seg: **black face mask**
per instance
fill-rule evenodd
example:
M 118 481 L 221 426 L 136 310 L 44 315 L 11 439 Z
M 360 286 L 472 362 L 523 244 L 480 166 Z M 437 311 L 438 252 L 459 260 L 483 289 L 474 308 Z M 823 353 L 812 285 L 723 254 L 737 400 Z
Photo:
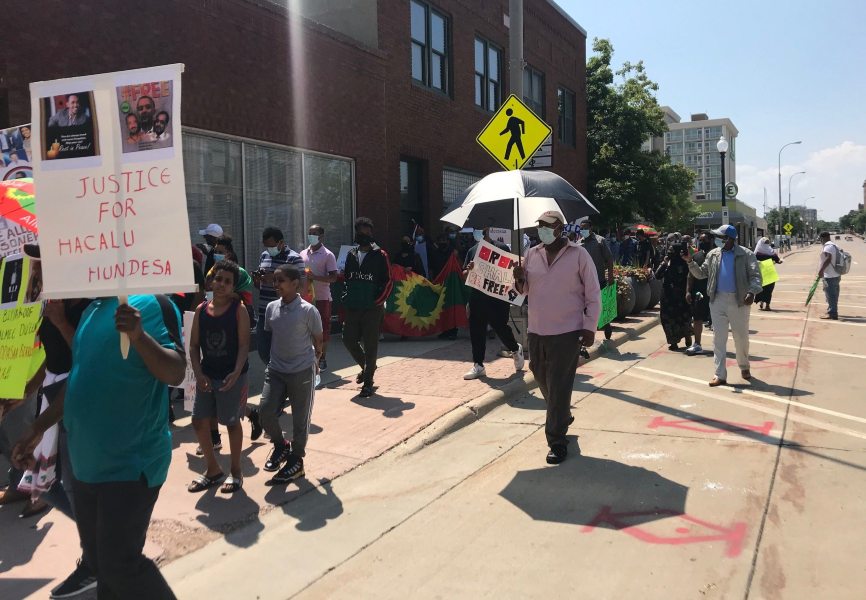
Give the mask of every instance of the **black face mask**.
M 360 233 L 356 233 L 355 238 L 355 242 L 361 246 L 366 246 L 370 245 L 373 241 L 372 236 L 365 234 Z
M 412 244 L 408 242 L 401 242 L 401 246 L 402 250 L 407 252 L 411 250 L 412 250 Z M 356 240 L 357 242 L 357 238 L 356 236 Z

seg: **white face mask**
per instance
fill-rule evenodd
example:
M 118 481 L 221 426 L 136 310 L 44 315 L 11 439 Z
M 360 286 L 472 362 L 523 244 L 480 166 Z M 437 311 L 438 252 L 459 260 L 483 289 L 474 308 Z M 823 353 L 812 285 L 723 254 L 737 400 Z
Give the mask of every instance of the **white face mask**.
M 266 247 L 266 250 L 271 257 L 278 255 L 280 252 L 278 245 L 273 247 Z
M 484 236 L 483 231 L 484 230 L 476 230 L 474 231 L 473 232 L 473 239 L 477 242 L 478 242 L 482 241 Z
M 555 233 L 553 228 L 542 226 L 538 226 L 538 235 L 541 242 L 545 245 L 549 245 L 553 243 L 556 239 Z
M 311 246 L 313 245 L 317 245 L 319 242 L 320 237 L 318 235 L 314 235 L 310 234 L 309 236 L 308 234 L 308 242 Z
M 720 238 L 715 238 L 714 241 L 715 245 L 717 248 L 721 248 L 723 247 L 725 242 Z

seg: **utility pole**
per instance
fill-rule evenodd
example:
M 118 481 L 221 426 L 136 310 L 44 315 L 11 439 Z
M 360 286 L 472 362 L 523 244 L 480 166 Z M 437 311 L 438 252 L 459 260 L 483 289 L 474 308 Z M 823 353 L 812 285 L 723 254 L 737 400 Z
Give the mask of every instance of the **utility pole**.
M 511 93 L 523 100 L 524 43 L 523 9 L 523 0 L 509 0 L 509 88 Z M 527 345 L 527 329 L 528 319 L 526 303 L 522 306 L 511 306 L 511 320 L 514 325 L 515 336 L 525 349 Z M 522 255 L 523 236 L 521 230 L 514 230 L 512 234 L 512 252 Z

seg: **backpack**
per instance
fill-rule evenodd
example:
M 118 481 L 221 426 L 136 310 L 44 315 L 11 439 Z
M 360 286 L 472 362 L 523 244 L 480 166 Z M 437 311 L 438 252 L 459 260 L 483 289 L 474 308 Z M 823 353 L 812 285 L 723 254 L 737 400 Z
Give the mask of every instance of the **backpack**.
M 836 271 L 841 275 L 845 275 L 849 273 L 852 262 L 852 255 L 836 245 L 836 259 L 833 266 Z

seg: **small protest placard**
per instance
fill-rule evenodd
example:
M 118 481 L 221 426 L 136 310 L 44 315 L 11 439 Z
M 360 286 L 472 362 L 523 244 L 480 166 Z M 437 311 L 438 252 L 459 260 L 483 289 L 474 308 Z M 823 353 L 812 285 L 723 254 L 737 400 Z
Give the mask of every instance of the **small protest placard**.
M 518 263 L 518 256 L 504 251 L 482 240 L 479 244 L 473 263 L 473 268 L 467 276 L 466 285 L 490 296 L 519 306 L 523 304 L 525 295 L 519 293 L 514 287 L 513 268 Z
M 613 321 L 617 316 L 617 299 L 616 282 L 615 282 L 603 288 L 601 292 L 602 308 L 599 318 L 597 329 L 600 329 Z
M 344 271 L 347 257 L 349 252 L 355 247 L 351 245 L 342 245 L 340 248 L 337 259 L 337 266 L 339 271 Z
M 0 279 L 3 283 L 4 308 L 0 310 L 0 398 L 19 399 L 24 398 L 24 390 L 28 380 L 41 365 L 44 358 L 44 350 L 37 338 L 42 312 L 42 302 L 31 302 L 31 297 L 38 296 L 36 278 L 32 277 L 31 262 L 28 256 L 15 255 L 4 261 L 0 267 Z

